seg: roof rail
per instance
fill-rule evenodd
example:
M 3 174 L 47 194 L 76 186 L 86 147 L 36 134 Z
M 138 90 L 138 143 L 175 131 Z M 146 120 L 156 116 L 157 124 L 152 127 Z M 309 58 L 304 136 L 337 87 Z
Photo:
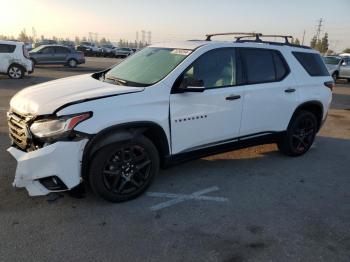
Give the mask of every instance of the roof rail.
M 293 36 L 289 35 L 269 35 L 259 34 L 255 39 L 241 40 L 244 38 L 250 38 L 253 36 L 247 36 L 249 35 L 244 36 L 236 37 L 236 42 L 241 42 L 239 43 L 246 42 L 255 42 L 269 44 L 274 45 L 278 45 L 282 46 L 285 45 L 302 48 L 308 49 L 312 49 L 311 48 L 307 46 L 294 44 L 289 41 L 289 39 L 294 39 Z M 263 37 L 278 38 L 276 37 L 282 38 L 285 40 L 283 44 L 283 42 L 267 41 L 262 40 L 261 37 Z
M 262 35 L 261 33 L 257 33 L 251 32 L 252 33 L 238 32 L 231 32 L 229 33 L 223 33 L 207 34 L 206 37 L 206 41 L 211 41 L 211 39 L 213 36 L 217 36 L 232 35 L 241 35 L 243 37 L 256 37 L 257 40 L 261 34 Z

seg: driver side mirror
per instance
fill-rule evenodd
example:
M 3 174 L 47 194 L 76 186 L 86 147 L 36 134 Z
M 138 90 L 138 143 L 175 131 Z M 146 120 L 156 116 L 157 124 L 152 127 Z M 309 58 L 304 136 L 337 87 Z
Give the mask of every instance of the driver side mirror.
M 345 61 L 344 60 L 341 64 L 341 66 L 347 66 L 347 62 Z
M 182 92 L 203 92 L 205 89 L 204 85 L 204 81 L 202 80 L 196 80 L 192 78 L 184 78 L 181 83 L 179 87 L 179 91 Z

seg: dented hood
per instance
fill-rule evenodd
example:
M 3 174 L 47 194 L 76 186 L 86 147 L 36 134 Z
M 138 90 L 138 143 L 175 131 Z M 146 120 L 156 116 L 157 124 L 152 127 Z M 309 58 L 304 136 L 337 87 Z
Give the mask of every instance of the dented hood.
M 47 82 L 26 88 L 17 93 L 11 100 L 10 105 L 12 109 L 21 114 L 40 115 L 51 114 L 60 107 L 69 103 L 102 97 L 143 91 L 145 89 L 140 87 L 120 86 L 103 82 L 93 78 L 91 74 L 80 75 Z

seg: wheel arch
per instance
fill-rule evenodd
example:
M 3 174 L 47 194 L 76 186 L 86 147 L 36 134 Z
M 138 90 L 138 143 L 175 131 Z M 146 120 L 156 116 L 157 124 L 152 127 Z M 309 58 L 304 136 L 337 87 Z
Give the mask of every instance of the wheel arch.
M 318 130 L 319 130 L 322 124 L 323 114 L 324 110 L 323 105 L 320 101 L 314 100 L 310 101 L 308 101 L 304 102 L 297 107 L 294 112 L 289 123 L 288 128 L 289 126 L 296 115 L 301 111 L 308 111 L 314 114 L 316 117 L 318 125 Z
M 127 140 L 131 140 L 139 135 L 143 135 L 149 139 L 153 142 L 157 149 L 162 163 L 166 156 L 170 155 L 170 149 L 168 139 L 166 134 L 164 130 L 161 126 L 154 122 L 134 122 L 116 125 L 107 128 L 101 131 L 92 137 L 86 146 L 84 150 L 82 162 L 82 174 L 85 179 L 86 177 L 89 166 L 88 164 L 91 158 L 99 149 L 111 143 L 123 141 Z
M 13 66 L 17 66 L 21 67 L 24 71 L 26 74 L 27 71 L 25 67 L 26 66 L 24 66 L 17 62 L 14 62 L 10 63 L 8 67 L 7 72 L 8 73 L 10 68 Z

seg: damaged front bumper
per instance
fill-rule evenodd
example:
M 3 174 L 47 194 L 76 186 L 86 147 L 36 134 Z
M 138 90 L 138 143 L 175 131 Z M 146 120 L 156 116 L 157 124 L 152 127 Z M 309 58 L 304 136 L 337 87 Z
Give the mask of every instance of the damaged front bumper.
M 84 140 L 77 141 L 57 142 L 34 151 L 28 152 L 24 152 L 14 147 L 10 147 L 7 151 L 17 160 L 17 167 L 13 186 L 26 188 L 30 196 L 46 195 L 51 192 L 55 192 L 59 191 L 68 190 L 80 184 L 82 180 L 81 175 L 81 168 L 83 151 L 88 139 L 82 139 Z M 59 184 L 57 188 L 47 186 L 47 182 L 51 179 Z

